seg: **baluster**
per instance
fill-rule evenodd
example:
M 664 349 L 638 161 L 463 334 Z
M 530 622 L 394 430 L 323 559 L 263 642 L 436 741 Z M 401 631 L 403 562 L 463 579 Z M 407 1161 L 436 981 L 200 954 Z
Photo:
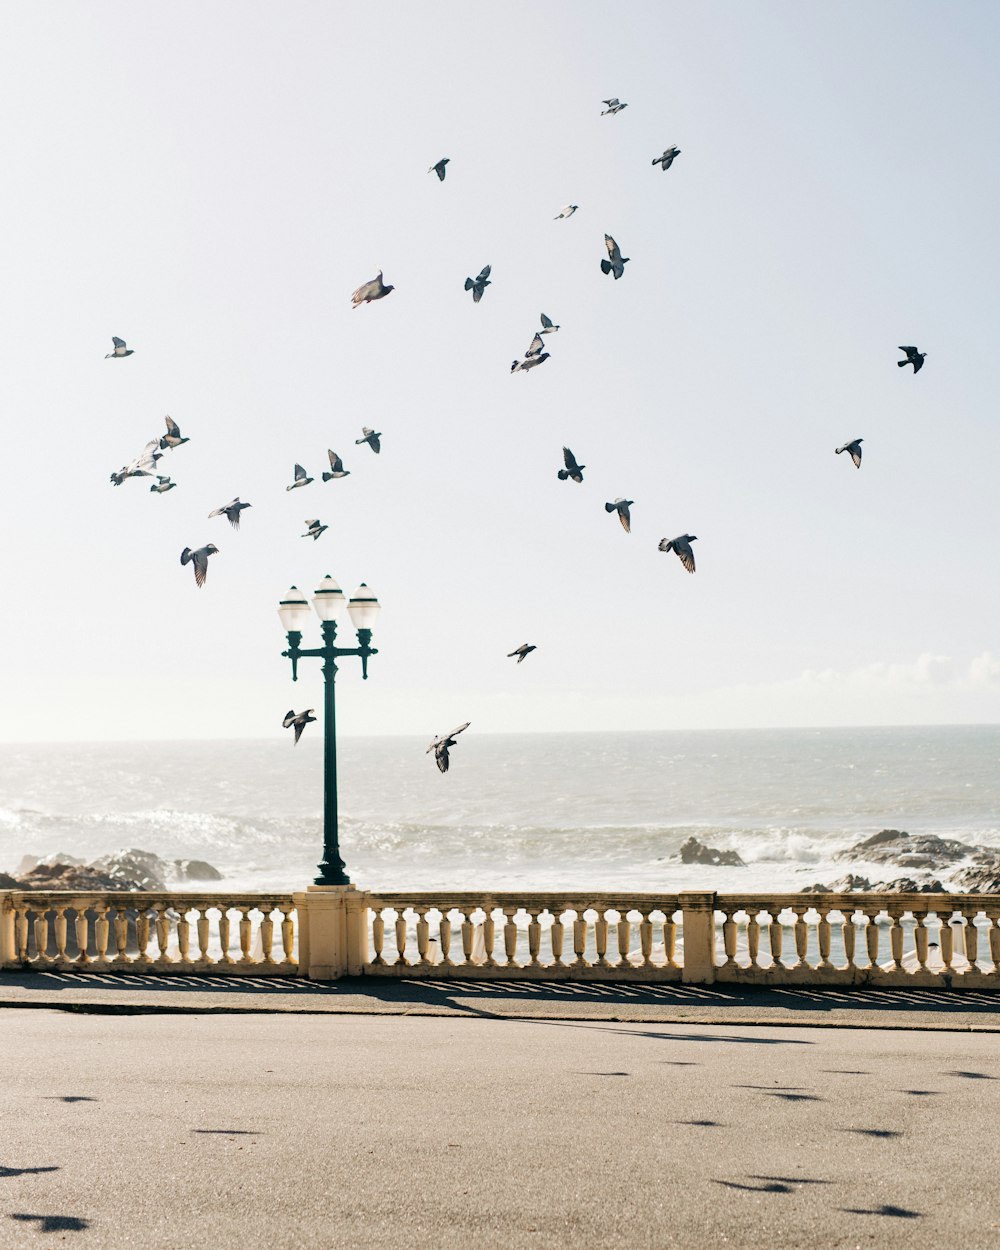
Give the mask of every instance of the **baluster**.
M 831 924 L 828 918 L 829 912 L 824 908 L 820 913 L 820 919 L 818 927 L 818 942 L 820 957 L 819 968 L 826 969 L 833 967 L 830 959 L 831 945 Z
M 273 957 L 273 937 L 274 923 L 271 917 L 273 908 L 265 904 L 259 909 L 261 913 L 260 930 L 262 953 L 262 964 L 274 966 L 276 962 Z
M 643 961 L 643 967 L 652 967 L 653 926 L 650 912 L 642 912 L 639 927 L 640 948 Z
M 628 912 L 624 909 L 620 912 L 617 927 L 617 941 L 619 956 L 619 967 L 630 967 L 629 956 L 631 945 L 631 927 L 628 917 Z
M 208 915 L 209 905 L 202 905 L 198 910 L 198 918 L 196 922 L 196 932 L 199 950 L 198 963 L 202 965 L 207 965 L 211 962 L 209 955 L 210 933 L 210 921 Z
M 518 932 L 514 918 L 518 910 L 517 906 L 513 908 L 503 908 L 503 913 L 505 917 L 504 930 L 504 942 L 507 965 L 511 967 L 518 967 L 517 954 Z
M 116 904 L 115 908 L 114 927 L 116 949 L 115 964 L 122 964 L 130 963 L 127 950 L 128 942 L 128 922 L 127 909 L 124 904 Z
M 96 959 L 97 964 L 108 964 L 107 954 L 110 926 L 108 919 L 109 905 L 102 903 L 96 903 L 95 908 L 97 915 L 94 927 Z
M 846 912 L 842 912 L 843 919 L 842 928 L 842 939 L 848 968 L 855 967 L 856 937 L 857 931 L 854 919 L 855 912 L 853 908 L 849 908 Z
M 178 910 L 177 931 L 177 938 L 180 962 L 190 963 L 190 923 L 187 918 L 188 910 L 182 903 Z
M 56 947 L 55 960 L 64 961 L 68 958 L 66 952 L 67 934 L 67 920 L 65 915 L 66 905 L 55 905 L 56 915 L 54 925 L 54 931 Z
M 572 966 L 579 967 L 587 966 L 585 956 L 588 926 L 585 911 L 581 909 L 575 913 L 576 917 L 573 924 L 573 944 L 575 957 Z
M 965 933 L 965 950 L 970 972 L 978 972 L 981 970 L 977 967 L 978 953 L 978 931 L 975 921 L 977 912 L 973 910 L 972 914 L 964 913 L 966 922 Z
M 596 966 L 605 968 L 609 965 L 606 958 L 609 923 L 606 918 L 606 913 L 604 909 L 600 909 L 597 913 L 597 917 L 595 921 L 595 942 L 597 957 Z
M 902 911 L 899 907 L 891 907 L 888 911 L 891 923 L 889 936 L 891 957 L 893 965 L 893 971 L 904 971 L 902 962 L 904 933 L 901 921 Z
M 405 909 L 396 912 L 395 929 L 395 937 L 397 953 L 395 964 L 405 966 L 409 963 L 405 956 L 406 940 L 406 928 Z
M 423 966 L 428 966 L 429 926 L 426 916 L 429 909 L 425 907 L 417 907 L 416 912 L 417 917 L 416 928 L 416 936 L 418 956 L 418 963 Z
M 760 923 L 759 918 L 759 912 L 748 913 L 747 929 L 746 927 L 748 952 L 750 963 L 750 968 L 759 968 Z
M 722 926 L 723 930 L 724 948 L 726 956 L 724 967 L 733 967 L 737 966 L 736 956 L 738 926 L 734 917 L 736 913 L 727 912 Z
M 168 916 L 166 903 L 158 903 L 153 906 L 156 913 L 155 924 L 155 932 L 159 955 L 156 962 L 159 966 L 171 962 L 168 952 L 170 929 L 170 921 Z
M 473 952 L 475 936 L 475 926 L 471 919 L 474 909 L 460 911 L 464 918 L 461 927 L 461 931 L 463 954 L 463 965 L 467 966 L 473 963 Z
M 231 923 L 228 904 L 220 903 L 218 927 L 220 946 L 219 964 L 232 965 L 235 961 L 229 952 Z
M 795 968 L 809 968 L 806 957 L 808 946 L 808 926 L 804 918 L 807 908 L 798 907 L 793 909 L 796 916 L 794 927 L 794 935 L 797 958 Z
M 439 927 L 439 941 L 442 965 L 453 966 L 450 956 L 452 929 L 452 923 L 449 911 L 442 911 Z
M 289 965 L 293 963 L 294 942 L 294 923 L 290 915 L 294 909 L 292 905 L 286 905 L 279 908 L 282 915 L 282 920 L 280 926 L 284 965 Z
M 485 955 L 484 966 L 489 967 L 496 967 L 496 961 L 493 954 L 495 939 L 495 922 L 493 916 L 493 907 L 484 907 L 483 938 Z
M 42 909 L 35 913 L 35 918 L 33 927 L 36 955 L 36 959 L 40 962 L 49 962 L 47 956 L 49 923 L 47 917 L 47 909 L 41 904 Z M 27 934 L 28 928 L 26 909 L 23 913 L 18 912 L 18 922 L 20 926 L 22 913 L 23 915 L 24 933 L 24 950 L 21 956 L 22 960 L 27 958 Z M 19 949 L 21 944 L 19 940 Z
M 149 965 L 153 962 L 147 950 L 150 937 L 150 922 L 147 908 L 140 906 L 137 912 L 136 923 L 137 953 L 135 962 L 145 966 Z
M 663 941 L 666 964 L 668 968 L 678 968 L 679 966 L 676 961 L 676 938 L 677 926 L 674 916 L 674 910 L 669 910 L 664 913 L 663 930 Z
M 767 913 L 773 917 L 768 925 L 770 950 L 774 966 L 783 966 L 781 958 L 783 945 L 783 927 L 780 921 L 780 910 L 776 908 L 773 912 Z
M 953 932 L 951 926 L 951 912 L 938 916 L 940 927 L 939 938 L 941 955 L 945 971 L 952 971 L 951 967 L 953 956 Z
M 238 905 L 241 917 L 238 923 L 241 957 L 239 961 L 240 965 L 251 965 L 255 962 L 252 957 L 252 933 L 253 925 L 249 915 L 253 909 L 252 905 Z
M 562 958 L 564 947 L 565 928 L 562 918 L 563 913 L 561 911 L 553 914 L 553 921 L 550 931 L 550 941 L 554 966 L 562 966 Z
M 867 923 L 865 931 L 867 953 L 872 968 L 874 969 L 878 967 L 880 932 L 877 922 L 878 910 L 871 912 L 866 912 Z
M 989 938 L 990 956 L 994 965 L 994 972 L 1000 972 L 1000 912 L 987 913 L 991 924 L 989 931 Z
M 384 966 L 386 962 L 383 955 L 385 936 L 385 924 L 382 908 L 378 907 L 373 910 L 372 929 L 372 936 L 374 957 L 371 963 L 375 966 Z
M 530 966 L 535 967 L 540 965 L 539 954 L 540 950 L 541 928 L 539 917 L 542 909 L 532 909 L 529 913 L 528 938 Z
M 17 908 L 15 923 L 15 936 L 19 962 L 28 962 L 28 934 L 29 930 L 28 919 L 28 908 L 23 904 Z M 36 941 L 36 954 L 43 953 L 38 950 Z M 46 927 L 46 949 L 47 947 L 47 925 Z
M 80 965 L 89 963 L 88 947 L 89 943 L 89 922 L 85 907 L 77 907 L 74 923 L 74 932 L 78 949 L 78 953 L 75 962 Z
M 926 914 L 921 912 L 914 915 L 915 925 L 913 935 L 916 957 L 920 971 L 926 970 L 928 950 L 928 931 L 926 925 Z

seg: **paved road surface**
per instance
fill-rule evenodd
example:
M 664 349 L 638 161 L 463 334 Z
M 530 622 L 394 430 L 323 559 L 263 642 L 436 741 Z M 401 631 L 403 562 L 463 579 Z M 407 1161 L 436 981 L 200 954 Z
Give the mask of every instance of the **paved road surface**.
M 88 1015 L 10 1008 L 0 1012 L 4 1074 L 0 1089 L 0 1247 L 288 1250 L 304 1247 L 474 1248 L 656 1247 L 884 1248 L 947 1245 L 972 1250 L 1000 1245 L 997 1114 L 1000 1101 L 1000 1052 L 995 1035 L 826 1028 L 657 1026 L 626 1023 L 345 1015 Z

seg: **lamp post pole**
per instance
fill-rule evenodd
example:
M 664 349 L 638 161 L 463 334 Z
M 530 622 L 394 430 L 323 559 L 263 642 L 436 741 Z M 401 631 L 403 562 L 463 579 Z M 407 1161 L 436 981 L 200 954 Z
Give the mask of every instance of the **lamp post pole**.
M 376 598 L 363 583 L 346 606 L 357 631 L 358 647 L 346 648 L 336 646 L 337 623 L 335 617 L 342 609 L 345 601 L 340 587 L 328 576 L 315 593 L 313 604 L 321 621 L 323 647 L 308 649 L 301 648 L 302 630 L 290 627 L 302 625 L 308 620 L 308 603 L 300 591 L 292 587 L 279 607 L 279 613 L 286 628 L 288 648 L 281 654 L 291 660 L 293 681 L 297 681 L 298 660 L 302 658 L 318 658 L 323 661 L 324 693 L 324 835 L 323 855 L 314 884 L 325 886 L 351 885 L 339 847 L 335 690 L 338 657 L 355 656 L 361 658 L 363 679 L 367 680 L 367 660 L 378 651 L 371 647 L 372 625 L 380 607 Z

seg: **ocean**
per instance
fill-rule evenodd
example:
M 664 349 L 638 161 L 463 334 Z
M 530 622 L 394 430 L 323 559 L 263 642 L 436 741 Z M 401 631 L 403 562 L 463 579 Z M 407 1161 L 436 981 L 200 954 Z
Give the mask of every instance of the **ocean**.
M 886 827 L 1000 847 L 1000 726 L 504 735 L 477 734 L 474 726 L 457 742 L 449 774 L 439 774 L 422 738 L 344 738 L 339 744 L 341 843 L 349 874 L 360 887 L 378 889 L 739 890 L 795 890 L 857 869 L 831 860 L 834 852 Z M 312 725 L 297 748 L 289 740 L 0 745 L 0 869 L 13 871 L 25 853 L 44 858 L 60 851 L 86 860 L 126 846 L 153 851 L 167 859 L 198 858 L 214 863 L 234 890 L 302 889 L 313 879 L 322 844 L 322 740 Z M 713 847 L 738 850 L 747 867 L 684 865 L 672 857 L 692 834 Z M 878 865 L 867 874 L 878 880 L 914 873 Z

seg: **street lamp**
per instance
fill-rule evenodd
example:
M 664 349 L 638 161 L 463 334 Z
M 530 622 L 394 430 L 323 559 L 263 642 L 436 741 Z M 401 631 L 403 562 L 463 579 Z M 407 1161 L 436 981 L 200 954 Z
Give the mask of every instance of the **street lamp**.
M 297 681 L 298 660 L 302 657 L 317 657 L 323 660 L 324 694 L 324 851 L 315 885 L 350 885 L 339 849 L 338 807 L 336 760 L 335 681 L 337 670 L 336 659 L 343 656 L 357 656 L 361 658 L 363 679 L 367 679 L 367 660 L 378 651 L 370 646 L 374 624 L 381 606 L 373 592 L 363 583 L 347 602 L 339 584 L 327 574 L 315 591 L 312 603 L 321 623 L 323 647 L 303 650 L 300 645 L 303 631 L 310 618 L 308 599 L 294 585 L 279 603 L 278 612 L 290 646 L 281 654 L 291 660 L 293 681 Z M 345 603 L 352 623 L 357 632 L 358 646 L 354 648 L 340 648 L 335 645 L 338 615 L 342 614 Z

